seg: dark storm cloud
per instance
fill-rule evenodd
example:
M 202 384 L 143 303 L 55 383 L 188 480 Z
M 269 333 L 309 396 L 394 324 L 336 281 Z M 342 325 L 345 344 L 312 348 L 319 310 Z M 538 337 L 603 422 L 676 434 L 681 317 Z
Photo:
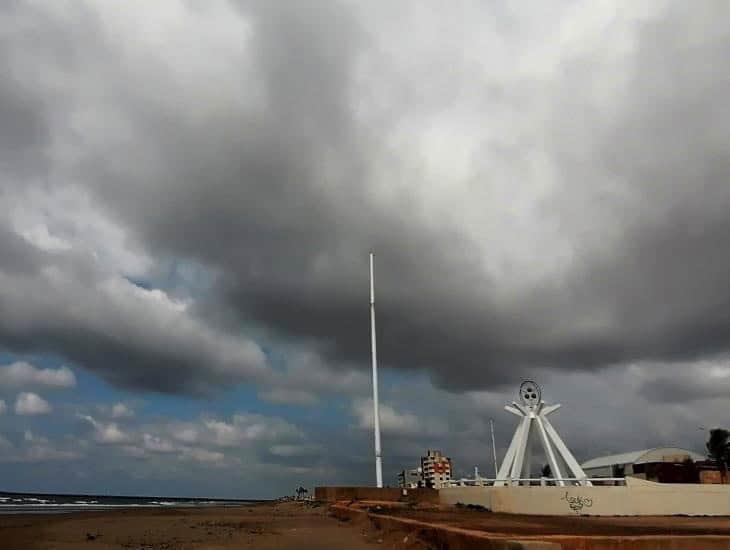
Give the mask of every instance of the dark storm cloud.
M 212 330 L 200 323 L 168 298 L 143 291 L 126 280 L 105 278 L 90 258 L 79 255 L 68 256 L 39 250 L 7 228 L 0 226 L 0 252 L 4 253 L 0 271 L 0 341 L 4 350 L 19 353 L 48 352 L 58 354 L 81 365 L 88 365 L 113 383 L 129 388 L 172 392 L 203 393 L 218 385 L 231 381 L 262 379 L 266 374 L 264 354 L 255 343 Z
M 27 242 L 23 240 L 20 236 L 10 230 L 4 222 L 0 222 L 0 256 L 2 259 L 1 270 L 12 275 L 23 276 L 37 271 L 42 264 L 41 254 L 29 247 Z
M 712 399 L 726 399 L 730 392 L 730 382 L 726 379 L 698 378 L 696 374 L 690 373 L 682 373 L 673 377 L 663 376 L 647 382 L 641 389 L 641 393 L 648 399 L 655 401 L 664 401 L 683 402 Z
M 636 389 L 639 394 L 654 403 L 668 402 L 677 403 L 698 402 L 713 403 L 714 399 L 718 405 L 722 405 L 722 400 L 730 394 L 730 376 L 727 372 L 727 358 L 723 357 L 718 359 L 688 363 L 678 363 L 663 365 L 661 369 L 649 365 L 639 370 L 640 375 Z
M 626 72 L 626 92 L 613 98 L 620 109 L 613 117 L 581 110 L 581 102 L 574 105 L 580 114 L 576 122 L 563 122 L 568 129 L 585 128 L 593 135 L 579 135 L 592 143 L 592 155 L 582 158 L 564 150 L 559 153 L 567 183 L 567 196 L 552 202 L 553 212 L 578 232 L 598 234 L 590 249 L 578 251 L 577 269 L 557 288 L 547 288 L 546 295 L 566 300 L 561 313 L 599 320 L 606 325 L 565 347 L 575 347 L 585 365 L 637 359 L 692 359 L 726 350 L 730 326 L 730 296 L 725 281 L 730 265 L 730 219 L 726 214 L 730 201 L 730 162 L 727 155 L 730 120 L 725 99 L 730 88 L 730 78 L 718 72 L 730 45 L 730 28 L 714 19 L 710 4 L 698 10 L 678 3 L 640 28 L 636 53 Z M 570 120 L 566 105 L 557 113 L 562 121 Z M 609 237 L 600 242 L 602 229 Z
M 42 105 L 21 88 L 13 85 L 12 75 L 10 81 L 4 85 L 0 97 L 0 121 L 3 131 L 0 135 L 0 163 L 5 168 L 19 164 L 27 164 L 31 159 L 26 158 L 28 152 L 38 153 L 47 140 L 47 128 L 41 112 Z
M 79 33 L 74 46 L 83 53 L 65 76 L 85 82 L 100 73 L 94 95 L 73 84 L 86 127 L 79 129 L 62 117 L 46 115 L 44 124 L 56 123 L 54 137 L 65 140 L 82 132 L 84 145 L 65 175 L 91 191 L 102 210 L 154 256 L 193 259 L 221 275 L 215 280 L 218 307 L 232 309 L 240 320 L 266 329 L 279 338 L 303 342 L 336 361 L 364 362 L 368 354 L 367 252 L 376 251 L 382 360 L 395 368 L 426 368 L 440 385 L 452 388 L 510 382 L 537 367 L 591 369 L 638 359 L 693 358 L 727 349 L 730 293 L 724 279 L 730 267 L 729 176 L 727 149 L 730 124 L 724 104 L 730 84 L 720 67 L 730 45 L 726 21 L 709 6 L 671 6 L 650 20 L 629 25 L 634 44 L 612 73 L 599 46 L 586 58 L 565 54 L 554 71 L 508 83 L 457 56 L 466 55 L 456 36 L 442 35 L 447 65 L 400 76 L 377 39 L 373 21 L 343 3 L 292 4 L 241 2 L 241 50 L 198 66 L 193 53 L 184 61 L 153 48 L 130 53 L 123 36 Z M 513 127 L 510 115 L 522 104 L 530 119 L 508 146 L 484 136 L 465 174 L 446 186 L 427 173 L 428 153 L 408 151 L 458 103 L 470 83 L 482 83 L 471 117 L 500 127 L 495 105 L 512 103 L 503 130 Z M 484 221 L 501 218 L 512 205 L 488 185 L 499 184 L 506 195 L 526 188 L 525 178 L 549 179 L 527 166 L 536 149 L 551 167 L 555 180 L 524 222 L 555 227 L 561 242 L 547 242 L 531 262 L 512 264 L 511 252 L 530 236 L 507 226 L 497 235 L 443 205 L 461 205 L 465 211 L 484 200 Z M 114 370 L 121 383 L 158 389 L 165 375 L 155 342 L 130 352 L 126 342 L 104 337 L 85 343 L 73 322 L 51 338 L 26 331 L 24 345 L 61 349 L 92 369 L 105 370 L 103 356 L 131 366 Z M 394 118 L 367 117 L 367 84 L 393 78 L 385 88 L 401 110 L 383 109 Z M 547 275 L 530 277 L 552 253 L 566 260 Z M 388 139 L 414 118 L 418 122 L 403 146 Z M 617 81 L 613 94 L 600 94 L 606 75 Z M 193 354 L 182 371 L 186 377 L 203 358 Z M 18 347 L 20 336 L 5 332 L 5 345 Z M 501 244 L 502 254 L 481 243 L 490 238 Z M 41 87 L 34 91 L 36 102 L 50 91 Z M 52 61 L 38 53 L 38 70 Z M 222 74 L 212 72 L 217 63 L 230 65 Z M 446 134 L 442 148 L 456 147 Z

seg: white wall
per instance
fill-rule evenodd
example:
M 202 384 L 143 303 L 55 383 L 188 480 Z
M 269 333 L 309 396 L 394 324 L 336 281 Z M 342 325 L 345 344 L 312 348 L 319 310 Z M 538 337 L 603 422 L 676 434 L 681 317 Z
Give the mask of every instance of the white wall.
M 500 487 L 456 487 L 439 490 L 439 501 L 445 504 L 465 503 L 482 505 L 495 512 L 536 515 L 595 515 L 599 516 L 686 515 L 730 516 L 730 485 L 674 484 L 660 484 L 627 477 L 627 486 L 559 487 L 530 487 L 522 486 Z
M 454 487 L 444 488 L 439 490 L 439 502 L 442 504 L 454 505 L 458 503 L 467 504 L 474 504 L 483 506 L 487 508 L 491 509 L 491 487 L 481 487 L 465 486 L 463 487 Z

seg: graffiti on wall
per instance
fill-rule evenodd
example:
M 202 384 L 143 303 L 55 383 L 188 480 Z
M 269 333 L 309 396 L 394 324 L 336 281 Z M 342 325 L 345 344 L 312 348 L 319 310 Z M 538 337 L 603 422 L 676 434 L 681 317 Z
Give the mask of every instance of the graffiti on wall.
M 570 495 L 568 491 L 566 491 L 564 496 L 560 499 L 566 501 L 571 510 L 578 514 L 585 508 L 590 508 L 593 504 L 593 499 L 588 497 L 584 497 L 579 495 Z

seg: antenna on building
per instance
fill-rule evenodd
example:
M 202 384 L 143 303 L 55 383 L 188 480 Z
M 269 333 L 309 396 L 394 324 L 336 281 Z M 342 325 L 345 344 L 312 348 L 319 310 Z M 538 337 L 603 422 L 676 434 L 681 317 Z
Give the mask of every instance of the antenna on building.
M 374 254 L 370 252 L 370 308 L 371 330 L 372 371 L 373 387 L 374 428 L 375 463 L 376 467 L 376 484 L 378 488 L 382 488 L 382 463 L 380 433 L 379 405 L 378 394 L 377 353 L 376 344 L 375 313 L 374 274 Z

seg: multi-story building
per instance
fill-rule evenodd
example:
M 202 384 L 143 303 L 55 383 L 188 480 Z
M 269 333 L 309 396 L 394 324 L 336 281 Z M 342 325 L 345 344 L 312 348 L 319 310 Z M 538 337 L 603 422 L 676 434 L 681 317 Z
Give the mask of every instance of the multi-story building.
M 429 449 L 426 456 L 421 457 L 421 469 L 425 486 L 437 489 L 444 487 L 452 478 L 452 463 L 450 458 L 442 455 L 441 450 L 431 450 Z
M 421 468 L 417 468 L 413 469 L 402 470 L 398 475 L 398 479 L 399 487 L 404 488 L 414 488 L 423 487 L 424 485 L 423 477 Z

